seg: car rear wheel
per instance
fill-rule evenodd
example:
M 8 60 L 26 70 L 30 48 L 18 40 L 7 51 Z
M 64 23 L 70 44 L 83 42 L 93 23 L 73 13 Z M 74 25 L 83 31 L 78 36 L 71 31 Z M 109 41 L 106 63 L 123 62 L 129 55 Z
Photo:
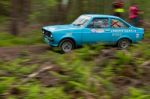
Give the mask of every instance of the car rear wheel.
M 125 49 L 129 47 L 130 43 L 131 43 L 129 39 L 122 39 L 118 41 L 118 44 L 117 44 L 120 49 Z
M 64 39 L 66 40 L 62 40 L 60 44 L 61 51 L 65 53 L 71 52 L 74 48 L 74 42 L 73 41 L 69 39 Z

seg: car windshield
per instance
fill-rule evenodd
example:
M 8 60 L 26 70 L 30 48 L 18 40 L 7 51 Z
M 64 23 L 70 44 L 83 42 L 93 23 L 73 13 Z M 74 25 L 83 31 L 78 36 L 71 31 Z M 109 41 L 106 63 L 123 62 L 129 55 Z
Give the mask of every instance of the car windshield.
M 89 21 L 91 17 L 87 16 L 81 16 L 75 20 L 72 24 L 78 26 L 83 26 Z

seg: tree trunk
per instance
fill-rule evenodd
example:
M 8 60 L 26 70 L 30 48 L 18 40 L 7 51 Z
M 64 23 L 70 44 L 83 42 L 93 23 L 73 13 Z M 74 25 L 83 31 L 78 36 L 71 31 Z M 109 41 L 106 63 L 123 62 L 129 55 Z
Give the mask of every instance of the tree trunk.
M 28 25 L 29 21 L 28 23 L 28 19 L 30 12 L 30 0 L 21 0 L 21 6 L 22 4 L 21 8 L 22 8 L 21 10 L 21 14 L 20 19 L 21 19 L 21 23 L 23 27 Z
M 10 33 L 13 35 L 18 35 L 19 33 L 18 19 L 18 0 L 10 0 L 12 1 L 11 5 L 12 3 L 11 16 L 11 20 Z

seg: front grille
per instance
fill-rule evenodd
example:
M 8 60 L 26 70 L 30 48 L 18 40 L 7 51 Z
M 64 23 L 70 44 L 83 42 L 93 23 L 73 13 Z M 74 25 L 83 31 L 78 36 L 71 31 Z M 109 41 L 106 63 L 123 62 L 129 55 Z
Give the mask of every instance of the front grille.
M 51 32 L 44 30 L 42 30 L 44 35 L 50 37 L 51 36 Z

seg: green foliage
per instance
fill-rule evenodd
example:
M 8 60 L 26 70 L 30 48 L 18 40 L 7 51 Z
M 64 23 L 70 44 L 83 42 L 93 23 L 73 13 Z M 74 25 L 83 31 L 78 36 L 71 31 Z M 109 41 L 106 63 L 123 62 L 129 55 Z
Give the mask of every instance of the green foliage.
M 11 3 L 10 4 L 9 0 L 1 0 L 0 3 L 1 8 L 0 11 L 0 16 L 8 16 L 10 11 L 10 7 Z
M 66 82 L 65 87 L 66 90 L 71 91 L 78 91 L 82 93 L 88 92 L 86 93 L 91 93 L 96 96 L 97 94 L 98 96 L 96 97 L 101 97 L 98 95 L 99 91 L 98 93 L 99 88 L 103 87 L 107 89 L 106 94 L 108 90 L 109 95 L 111 95 L 111 91 L 113 90 L 112 84 L 110 83 L 108 79 L 101 78 L 96 75 L 93 71 L 94 67 L 93 59 L 101 53 L 101 50 L 105 47 L 101 44 L 94 44 L 96 45 L 88 46 L 86 44 L 86 46 L 80 49 L 78 49 L 71 53 L 63 55 L 55 54 L 51 52 L 45 53 L 47 54 L 43 56 L 45 57 L 49 56 L 53 62 L 54 63 L 58 65 L 66 71 L 68 72 L 66 76 L 65 74 L 65 77 L 59 76 L 60 78 Z M 112 74 L 107 74 L 110 75 Z M 109 70 L 108 71 L 109 73 Z
M 143 58 L 143 60 L 148 60 L 150 56 L 150 50 L 149 52 L 150 47 L 149 43 L 141 43 L 137 45 L 136 45 L 131 48 L 131 52 L 140 56 L 142 57 L 137 57 L 137 59 L 139 59 Z M 148 37 L 148 39 L 149 39 L 149 38 Z
M 130 64 L 128 63 L 132 62 L 132 57 L 130 53 L 126 53 L 121 51 L 118 51 L 116 54 L 117 59 L 118 57 L 118 62 L 117 63 L 118 65 L 125 64 Z
M 57 87 L 47 88 L 43 87 L 38 84 L 31 84 L 27 85 L 21 86 L 22 91 L 24 91 L 26 93 L 22 99 L 42 99 L 40 98 L 45 99 L 70 99 L 70 97 L 68 94 L 67 96 L 65 92 L 64 94 L 64 91 L 62 87 Z
M 144 37 L 148 39 L 150 38 L 150 32 L 149 31 L 145 31 Z
M 8 72 L 14 75 L 25 75 L 30 73 L 36 68 L 37 68 L 38 65 L 37 64 L 27 65 L 22 64 L 29 61 L 29 59 L 18 58 L 20 59 L 13 60 L 9 62 L 5 62 L 4 64 L 4 62 L 0 63 L 1 65 L 0 69 L 3 71 Z
M 21 97 L 23 99 L 39 99 L 39 97 L 45 99 L 60 99 L 60 98 L 64 99 L 68 99 L 72 98 L 74 93 L 72 92 L 77 92 L 81 95 L 77 95 L 77 98 L 81 99 L 86 97 L 83 95 L 88 95 L 88 97 L 97 98 L 103 98 L 110 99 L 113 97 L 114 93 L 117 89 L 116 85 L 111 80 L 116 78 L 114 77 L 127 76 L 120 73 L 125 72 L 126 72 L 125 69 L 129 64 L 129 66 L 133 66 L 136 70 L 136 74 L 143 76 L 140 74 L 141 70 L 143 74 L 142 68 L 139 65 L 143 63 L 144 61 L 148 59 L 147 57 L 147 53 L 144 53 L 148 50 L 149 46 L 149 45 L 144 43 L 140 43 L 140 44 L 132 46 L 128 51 L 121 50 L 113 52 L 114 54 L 113 58 L 109 57 L 104 58 L 103 61 L 100 61 L 101 65 L 95 63 L 95 58 L 99 57 L 99 55 L 103 55 L 103 51 L 101 50 L 105 50 L 105 47 L 100 44 L 98 44 L 90 46 L 86 45 L 85 47 L 78 49 L 70 53 L 66 54 L 61 54 L 51 51 L 46 51 L 45 53 L 39 54 L 36 57 L 42 61 L 46 62 L 50 60 L 54 64 L 61 68 L 61 69 L 65 73 L 61 73 L 56 71 L 50 71 L 51 74 L 63 82 L 64 83 L 59 83 L 52 87 L 46 87 L 48 88 L 41 86 L 44 84 L 38 83 L 40 79 L 33 79 L 29 82 L 24 85 L 20 85 L 20 83 L 16 83 L 21 91 L 24 95 L 23 96 L 19 95 L 19 97 L 14 95 L 10 96 L 9 97 L 13 99 Z M 31 57 L 26 56 L 26 57 L 21 58 L 12 60 L 13 61 L 5 62 L 1 62 L 1 66 L 0 69 L 5 72 L 8 72 L 12 74 L 12 76 L 16 77 L 20 79 L 20 76 L 26 75 L 31 73 L 39 66 L 38 63 L 32 64 L 28 64 L 28 61 L 29 63 Z M 130 88 L 129 90 L 129 94 L 125 96 L 121 96 L 125 99 L 148 99 L 149 97 L 147 93 L 147 89 L 141 88 L 142 89 L 133 88 L 135 89 Z M 13 81 L 8 81 L 8 82 L 5 88 L 2 87 L 3 92 L 7 91 L 13 83 Z M 143 50 L 142 52 L 142 56 L 138 56 L 135 61 L 135 53 L 139 51 L 141 52 L 141 48 Z M 29 54 L 27 53 L 25 52 L 25 54 Z M 144 54 L 146 54 L 146 58 L 145 56 Z M 145 44 L 144 46 L 142 45 Z M 71 93 L 73 94 L 68 94 Z
M 44 91 L 44 94 L 43 99 L 51 99 L 49 98 L 54 99 L 71 99 L 71 97 L 65 93 L 64 92 L 63 88 L 59 87 L 54 87 L 56 88 L 49 88 Z
M 149 99 L 150 97 L 149 93 L 146 94 L 144 91 L 136 88 L 131 88 L 133 87 L 129 88 L 129 96 L 126 96 L 122 99 Z
M 57 2 L 58 4 L 57 0 L 32 0 L 32 14 L 30 14 L 30 21 L 44 23 L 49 23 L 47 21 L 51 20 L 52 22 L 53 20 L 50 19 L 55 17 L 53 17 L 54 15 L 50 12 L 52 12 L 52 8 L 53 10 L 55 6 L 56 8 Z
M 113 65 L 110 64 L 108 65 L 105 67 L 104 67 L 102 71 L 100 71 L 101 76 L 106 77 L 112 77 L 114 74 L 114 70 L 113 72 L 114 68 Z
M 22 45 L 30 45 L 42 43 L 42 39 L 41 36 L 43 35 L 36 35 L 41 32 L 37 31 L 32 31 L 31 33 L 23 35 L 18 37 L 11 35 L 7 33 L 0 33 L 1 37 L 0 35 L 0 43 L 1 41 L 0 46 L 2 47 L 3 46 L 7 46 Z
M 12 85 L 16 82 L 16 78 L 14 77 L 0 77 L 0 94 L 2 94 L 6 92 L 11 86 Z
M 92 60 L 92 58 L 93 58 L 99 54 L 100 54 L 101 50 L 105 47 L 101 44 L 96 44 L 94 45 L 89 45 L 91 46 L 86 45 L 81 49 L 76 51 L 76 53 L 75 53 L 77 57 L 81 59 L 82 60 Z
M 41 96 L 40 91 L 41 93 L 41 87 L 38 85 L 31 85 L 33 86 L 28 86 L 27 91 L 27 96 L 26 94 L 25 99 L 39 99 Z

